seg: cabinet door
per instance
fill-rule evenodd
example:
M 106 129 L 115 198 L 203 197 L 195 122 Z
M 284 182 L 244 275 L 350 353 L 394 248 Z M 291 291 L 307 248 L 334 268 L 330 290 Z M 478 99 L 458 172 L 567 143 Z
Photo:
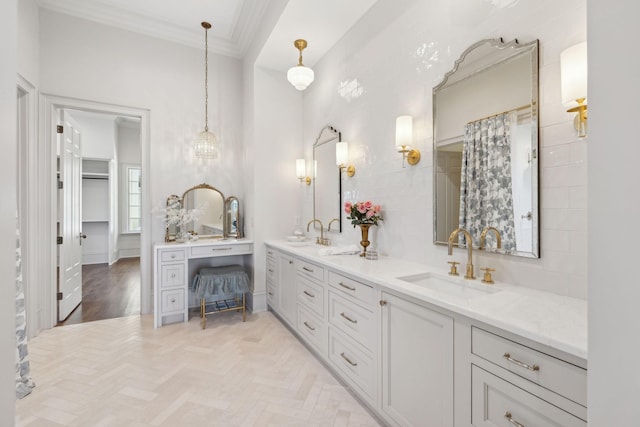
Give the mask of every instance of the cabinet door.
M 294 262 L 292 257 L 284 254 L 280 254 L 279 261 L 280 286 L 279 291 L 280 297 L 279 312 L 282 317 L 289 322 L 292 326 L 296 327 L 296 278 Z
M 382 316 L 382 410 L 391 421 L 403 426 L 438 427 L 449 427 L 453 425 L 453 319 L 422 306 L 387 293 L 383 292 L 381 302 Z

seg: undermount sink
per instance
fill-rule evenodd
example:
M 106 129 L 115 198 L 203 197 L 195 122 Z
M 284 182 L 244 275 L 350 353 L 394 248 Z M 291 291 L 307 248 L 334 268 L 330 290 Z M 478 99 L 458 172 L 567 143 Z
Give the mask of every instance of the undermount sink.
M 423 273 L 421 274 L 398 277 L 396 279 L 450 295 L 465 298 L 473 298 L 490 294 L 499 291 L 499 289 L 492 288 L 491 285 L 487 285 L 464 279 L 438 275 L 431 273 Z

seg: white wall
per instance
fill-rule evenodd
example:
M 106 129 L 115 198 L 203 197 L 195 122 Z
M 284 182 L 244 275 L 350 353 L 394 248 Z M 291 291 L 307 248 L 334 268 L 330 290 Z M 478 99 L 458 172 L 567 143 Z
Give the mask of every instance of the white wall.
M 640 372 L 636 369 L 637 357 L 640 352 L 640 323 L 639 319 L 640 285 L 635 268 L 638 264 L 640 229 L 634 222 L 640 215 L 640 199 L 638 189 L 638 160 L 640 156 L 640 146 L 638 142 L 637 121 L 640 111 L 636 96 L 640 89 L 638 82 L 638 60 L 630 48 L 640 35 L 637 19 L 640 14 L 640 6 L 637 2 L 588 0 L 588 36 L 589 74 L 589 225 L 588 229 L 589 251 L 588 261 L 589 289 L 589 351 L 588 402 L 590 427 L 638 425 L 640 418 Z
M 41 92 L 112 104 L 147 109 L 151 111 L 150 148 L 150 192 L 152 207 L 162 207 L 168 194 L 181 194 L 189 187 L 206 182 L 222 190 L 226 196 L 236 194 L 241 190 L 240 179 L 242 171 L 237 167 L 241 154 L 242 128 L 242 82 L 241 65 L 239 60 L 209 53 L 209 128 L 218 135 L 221 143 L 221 154 L 218 160 L 195 160 L 192 144 L 193 139 L 204 126 L 203 58 L 205 49 L 198 50 L 41 9 L 40 16 L 41 31 L 40 46 Z M 160 217 L 152 215 L 151 237 L 153 241 L 163 240 L 164 226 Z
M 486 2 L 406 0 L 380 0 L 346 36 L 315 66 L 316 80 L 304 94 L 304 146 L 307 150 L 322 126 L 329 122 L 342 131 L 343 139 L 350 142 L 350 161 L 358 169 L 354 178 L 345 178 L 343 189 L 345 197 L 360 200 L 368 199 L 383 205 L 384 222 L 378 231 L 379 251 L 394 257 L 446 267 L 446 248 L 433 245 L 432 166 L 432 91 L 462 52 L 470 45 L 483 38 L 502 37 L 506 40 L 516 38 L 524 42 L 538 38 L 540 42 L 541 212 L 541 259 L 529 259 L 487 254 L 478 255 L 474 263 L 478 267 L 493 267 L 498 280 L 586 299 L 586 140 L 578 140 L 572 126 L 572 116 L 564 111 L 560 103 L 559 58 L 561 50 L 586 39 L 586 4 L 584 0 L 514 2 L 512 7 L 501 9 Z M 394 149 L 395 117 L 407 113 L 414 117 L 414 135 L 417 147 L 422 153 L 422 161 L 416 166 L 403 169 L 401 157 Z M 361 94 L 357 97 L 340 96 L 340 83 L 355 81 L 360 85 Z M 342 237 L 349 242 L 359 241 L 358 231 L 347 225 Z M 466 262 L 466 253 L 455 251 L 454 259 Z M 312 218 L 311 203 L 306 203 L 305 219 Z
M 38 24 L 39 10 L 35 0 L 21 0 L 18 2 L 18 34 L 17 38 L 20 48 L 17 55 L 18 61 L 18 65 L 17 72 L 34 86 L 38 88 L 39 76 L 39 31 Z
M 107 115 L 98 115 L 91 113 L 87 114 L 77 111 L 72 111 L 71 114 L 78 124 L 81 132 L 81 155 L 83 159 L 114 159 L 116 151 L 115 126 L 115 117 Z
M 15 323 L 15 288 L 14 281 L 16 269 L 15 258 L 16 242 L 14 238 L 16 230 L 16 182 L 17 174 L 16 161 L 17 157 L 16 142 L 17 133 L 16 128 L 16 74 L 18 67 L 16 48 L 17 44 L 17 0 L 0 2 L 0 55 L 2 62 L 0 69 L 0 128 L 3 134 L 1 145 L 3 155 L 6 160 L 0 171 L 0 191 L 3 201 L 0 205 L 0 231 L 5 238 L 0 241 L 0 276 L 4 278 L 0 293 L 0 425 L 9 426 L 14 424 L 15 402 L 15 358 L 16 346 Z

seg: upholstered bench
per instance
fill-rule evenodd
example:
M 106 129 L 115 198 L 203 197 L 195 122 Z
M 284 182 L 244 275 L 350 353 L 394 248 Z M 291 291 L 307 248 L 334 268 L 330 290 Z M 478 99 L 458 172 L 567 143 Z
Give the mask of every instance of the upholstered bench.
M 231 265 L 230 266 L 214 267 L 202 267 L 195 276 L 192 285 L 192 290 L 196 298 L 200 300 L 200 315 L 202 328 L 205 329 L 206 325 L 206 315 L 233 310 L 242 311 L 243 323 L 246 319 L 245 304 L 245 293 L 249 291 L 249 278 L 241 265 Z M 208 303 L 206 299 L 211 299 Z

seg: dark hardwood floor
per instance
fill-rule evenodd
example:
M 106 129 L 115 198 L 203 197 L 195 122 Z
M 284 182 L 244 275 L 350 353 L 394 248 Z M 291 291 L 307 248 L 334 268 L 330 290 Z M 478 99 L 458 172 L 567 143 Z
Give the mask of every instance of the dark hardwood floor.
M 120 260 L 112 265 L 102 264 L 84 265 L 82 269 L 83 281 L 83 293 L 82 302 L 61 325 L 67 325 L 139 314 L 140 310 L 140 263 L 139 258 L 129 258 Z

